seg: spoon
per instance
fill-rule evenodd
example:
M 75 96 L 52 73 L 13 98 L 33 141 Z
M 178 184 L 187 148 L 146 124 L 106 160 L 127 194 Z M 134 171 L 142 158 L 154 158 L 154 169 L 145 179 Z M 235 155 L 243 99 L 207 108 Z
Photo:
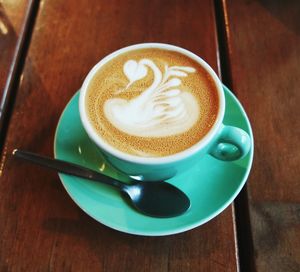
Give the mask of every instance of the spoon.
M 16 157 L 38 164 L 45 167 L 53 169 L 59 172 L 87 179 L 110 185 L 118 189 L 126 196 L 133 207 L 143 214 L 154 217 L 172 217 L 180 215 L 187 211 L 190 206 L 190 200 L 183 192 L 176 187 L 164 181 L 139 181 L 133 180 L 132 184 L 125 184 L 113 178 L 87 168 L 68 162 L 43 156 L 29 152 L 15 149 L 12 154 Z

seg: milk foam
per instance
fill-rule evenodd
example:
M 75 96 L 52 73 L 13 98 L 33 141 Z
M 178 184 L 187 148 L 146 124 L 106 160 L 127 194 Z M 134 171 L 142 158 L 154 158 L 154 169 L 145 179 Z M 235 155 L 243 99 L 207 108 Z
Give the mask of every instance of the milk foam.
M 86 99 L 86 108 L 89 119 L 96 132 L 106 143 L 122 152 L 141 157 L 161 157 L 175 154 L 187 149 L 196 144 L 204 137 L 214 124 L 219 109 L 218 96 L 215 83 L 205 69 L 198 63 L 192 59 L 177 52 L 155 48 L 147 48 L 130 51 L 119 55 L 103 65 L 95 75 L 89 84 Z M 188 127 L 186 123 L 190 122 L 194 115 L 198 117 L 194 125 L 185 132 L 170 136 L 170 131 L 175 132 L 175 128 Z M 137 136 L 127 133 L 128 127 L 139 135 L 145 135 L 140 132 L 150 132 L 155 135 L 168 135 L 166 136 L 152 136 L 148 133 L 144 136 Z M 151 117 L 154 113 L 162 119 L 162 112 L 166 112 L 164 118 L 164 124 Z M 143 104 L 137 103 L 136 99 L 142 95 Z M 109 115 L 113 116 L 115 125 L 106 117 Z M 153 89 L 151 95 L 146 90 Z M 118 118 L 115 117 L 115 111 L 118 112 Z M 160 70 L 155 75 L 154 71 Z M 146 104 L 141 107 L 136 105 Z
M 151 68 L 154 76 L 152 84 L 139 95 L 129 100 L 117 97 L 106 100 L 104 104 L 104 112 L 106 117 L 113 126 L 130 135 L 144 137 L 159 137 L 176 135 L 187 131 L 195 124 L 199 117 L 200 113 L 200 108 L 194 95 L 191 93 L 180 89 L 182 82 L 180 77 L 187 77 L 189 73 L 195 73 L 195 68 L 184 66 L 171 66 L 165 65 L 163 73 L 151 59 L 144 58 L 138 61 L 132 60 L 128 60 L 123 66 L 123 71 L 129 82 L 123 90 L 115 90 L 116 95 L 126 90 L 135 82 L 145 77 Z

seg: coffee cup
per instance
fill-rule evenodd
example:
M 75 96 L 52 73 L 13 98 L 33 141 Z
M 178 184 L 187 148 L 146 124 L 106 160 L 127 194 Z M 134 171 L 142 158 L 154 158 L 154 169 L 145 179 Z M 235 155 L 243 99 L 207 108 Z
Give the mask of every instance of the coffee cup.
M 203 156 L 210 155 L 220 160 L 229 161 L 240 159 L 248 153 L 251 143 L 249 135 L 243 130 L 236 127 L 223 125 L 223 121 L 225 110 L 225 98 L 221 82 L 213 70 L 202 58 L 187 50 L 173 45 L 158 43 L 143 43 L 129 46 L 116 51 L 108 55 L 95 65 L 86 77 L 80 90 L 79 107 L 80 117 L 84 128 L 90 138 L 99 148 L 109 163 L 127 175 L 136 177 L 142 180 L 165 180 L 189 169 L 199 161 Z

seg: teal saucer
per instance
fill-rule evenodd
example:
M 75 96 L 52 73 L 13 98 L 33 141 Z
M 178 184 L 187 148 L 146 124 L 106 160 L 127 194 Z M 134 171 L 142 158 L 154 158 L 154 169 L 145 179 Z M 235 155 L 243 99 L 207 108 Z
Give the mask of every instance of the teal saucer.
M 60 178 L 67 192 L 78 206 L 89 215 L 99 222 L 111 228 L 124 232 L 138 235 L 155 236 L 169 235 L 186 231 L 202 225 L 220 213 L 231 204 L 244 185 L 249 174 L 253 158 L 253 137 L 251 127 L 245 112 L 239 102 L 231 92 L 224 86 L 226 102 L 226 110 L 224 124 L 240 127 L 249 133 L 252 143 L 252 147 L 248 155 L 242 159 L 232 162 L 219 161 L 208 155 L 201 160 L 187 172 L 178 175 L 169 181 L 187 194 L 191 201 L 191 208 L 183 215 L 172 218 L 154 218 L 138 213 L 127 204 L 116 190 L 111 187 L 68 175 L 60 174 Z M 68 104 L 62 114 L 57 127 L 54 145 L 54 152 L 56 158 L 79 164 L 102 172 L 106 174 L 126 181 L 126 177 L 122 176 L 106 163 L 97 147 L 90 141 L 81 124 L 78 109 L 78 103 L 79 93 L 77 92 Z

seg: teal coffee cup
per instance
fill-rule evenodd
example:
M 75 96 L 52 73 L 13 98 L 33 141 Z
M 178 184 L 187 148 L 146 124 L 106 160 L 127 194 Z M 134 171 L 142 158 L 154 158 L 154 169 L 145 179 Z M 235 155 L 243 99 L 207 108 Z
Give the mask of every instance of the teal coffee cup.
M 127 175 L 136 177 L 142 180 L 156 181 L 168 179 L 182 172 L 188 170 L 200 161 L 203 156 L 212 156 L 218 160 L 229 161 L 241 159 L 249 152 L 251 143 L 249 135 L 243 130 L 236 127 L 223 125 L 223 121 L 225 110 L 225 99 L 222 84 L 212 68 L 202 58 L 187 50 L 173 45 L 157 43 L 144 43 L 126 47 L 116 51 L 107 56 L 94 66 L 85 79 L 80 92 L 79 105 L 80 116 L 83 126 L 89 137 L 97 146 L 110 164 Z M 114 139 L 107 139 L 99 133 L 89 113 L 87 99 L 92 99 L 89 95 L 89 89 L 97 73 L 113 60 L 134 51 L 144 49 L 161 50 L 183 55 L 199 65 L 206 71 L 214 87 L 216 94 L 218 107 L 208 130 L 197 142 L 174 154 L 158 156 L 131 154 L 113 145 Z M 176 66 L 160 68 L 152 61 L 145 58 L 127 61 L 123 67 L 123 73 L 129 78 L 124 89 L 149 75 L 153 78 L 152 89 L 160 91 L 164 88 L 164 96 L 169 104 L 167 115 L 163 112 L 163 116 L 169 118 L 172 129 L 179 135 L 182 129 L 191 127 L 195 115 L 193 111 L 195 102 L 189 100 L 189 96 L 179 96 L 184 92 L 178 78 L 187 78 L 190 73 L 194 73 L 194 69 L 185 67 Z M 114 129 L 131 132 L 142 137 L 147 133 L 150 137 L 158 137 L 163 142 L 169 129 L 158 131 L 157 119 L 151 118 L 152 111 L 148 109 L 154 109 L 153 114 L 159 115 L 164 108 L 155 106 L 156 101 L 147 97 L 146 91 L 138 96 L 143 96 L 144 101 L 138 105 L 145 105 L 146 112 L 136 113 L 137 103 L 131 103 L 129 109 L 125 98 L 116 99 L 111 103 L 105 103 L 105 109 L 94 108 L 105 113 L 112 122 Z M 165 73 L 172 71 L 168 85 L 160 83 L 166 78 Z M 123 111 L 125 103 L 128 107 Z M 123 141 L 122 145 L 126 145 L 126 141 Z M 166 105 L 160 100 L 161 105 Z M 153 107 L 148 105 L 153 102 Z M 103 91 L 99 86 L 99 92 Z M 140 121 L 146 120 L 144 124 Z M 116 76 L 116 81 L 120 80 Z M 116 91 L 117 97 L 119 91 Z

